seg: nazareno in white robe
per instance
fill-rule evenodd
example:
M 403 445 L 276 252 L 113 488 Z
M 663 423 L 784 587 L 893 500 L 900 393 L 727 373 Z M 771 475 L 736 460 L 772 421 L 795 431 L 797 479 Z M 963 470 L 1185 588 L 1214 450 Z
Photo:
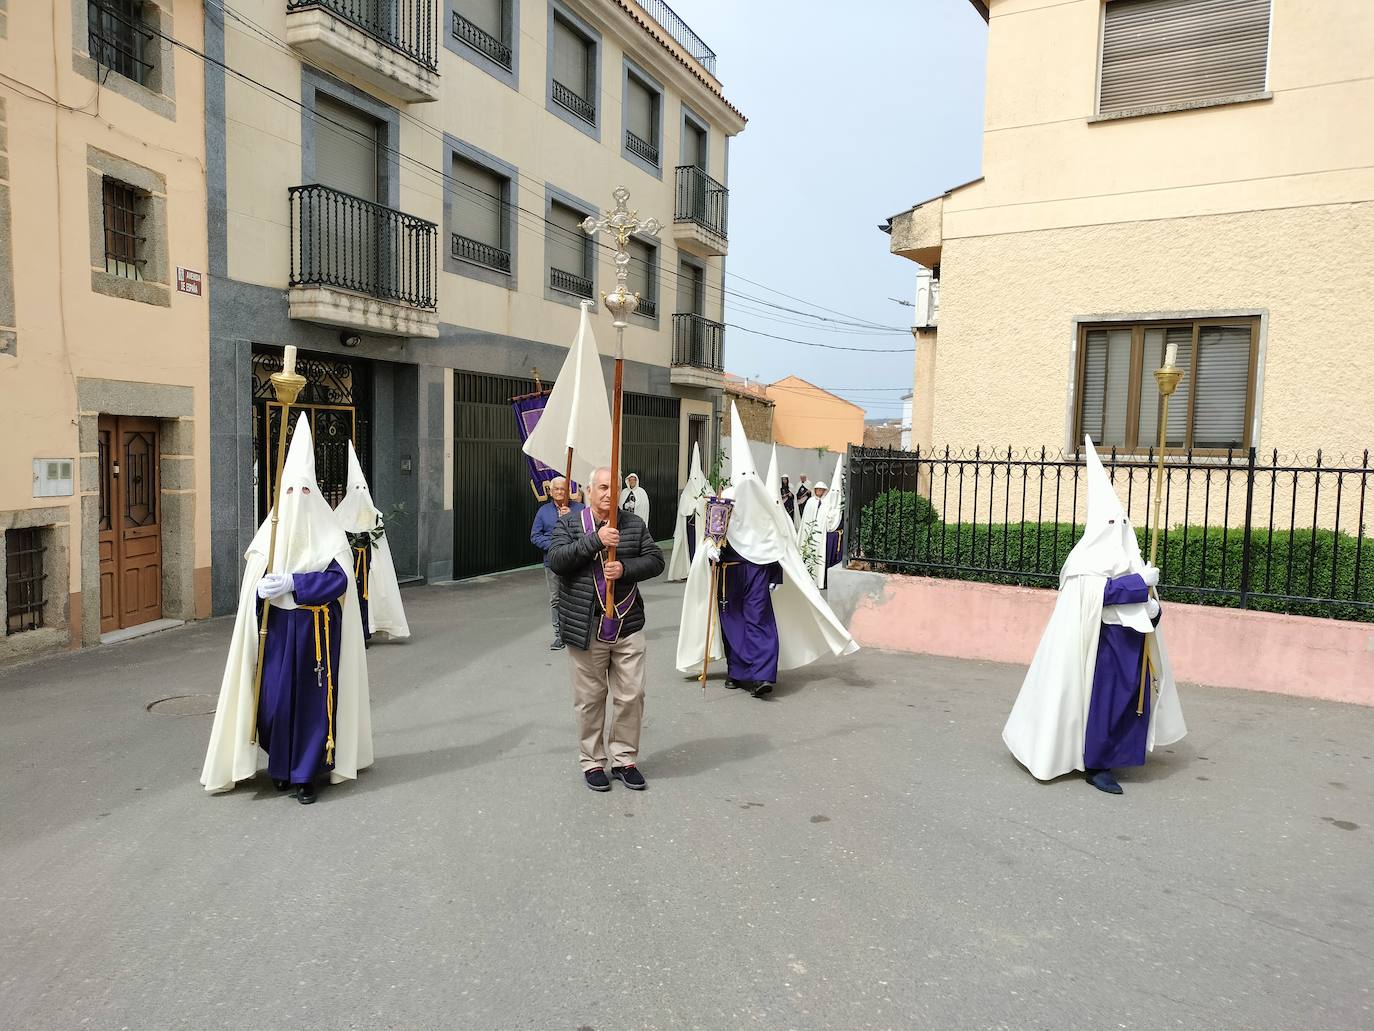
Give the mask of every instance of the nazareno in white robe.
M 785 510 L 771 497 L 748 457 L 751 453 L 747 444 L 732 448 L 732 485 L 724 494 L 735 502 L 727 537 L 732 548 L 748 561 L 762 566 L 777 561 L 783 569 L 783 582 L 772 591 L 772 602 L 778 630 L 780 670 L 799 668 L 824 656 L 851 654 L 860 647 L 825 602 L 801 559 Z M 707 619 L 711 622 L 712 660 L 724 658 L 718 608 L 710 596 L 711 570 L 705 549 L 699 546 L 688 577 L 683 601 L 675 666 L 683 673 L 699 673 L 705 652 Z M 732 440 L 746 441 L 738 413 L 732 406 Z
M 692 559 L 689 553 L 687 520 L 695 516 L 693 548 L 699 550 L 704 537 L 705 496 L 708 490 L 707 480 L 701 468 L 699 446 L 694 443 L 691 466 L 687 483 L 680 495 L 677 511 L 673 545 L 666 577 L 670 581 L 684 581 L 688 576 Z
M 1084 534 L 1064 563 L 1057 602 L 1003 731 L 1003 740 L 1014 756 L 1036 779 L 1047 780 L 1075 771 L 1083 771 L 1086 728 L 1102 623 L 1124 624 L 1143 633 L 1157 672 L 1158 693 L 1150 707 L 1146 751 L 1181 740 L 1187 732 L 1162 628 L 1167 624 L 1167 611 L 1159 629 L 1150 624 L 1145 605 L 1102 606 L 1107 579 L 1141 571 L 1145 566 L 1133 529 L 1090 441 L 1086 441 L 1088 505 Z
M 385 531 L 372 544 L 368 580 L 368 612 L 370 633 L 383 632 L 394 638 L 408 638 L 410 633 L 403 607 L 397 578 L 387 536 Z M 334 511 L 343 531 L 354 534 L 370 531 L 382 524 L 382 513 L 376 508 L 351 440 L 348 445 L 349 466 L 346 494 Z M 354 567 L 351 562 L 345 568 L 351 575 Z
M 283 472 L 274 572 L 321 572 L 336 560 L 347 575 L 347 588 L 342 601 L 340 660 L 336 676 L 335 747 L 331 783 L 357 778 L 357 771 L 373 764 L 369 686 L 359 605 L 353 577 L 350 545 L 316 483 L 312 440 L 307 418 L 303 414 L 294 433 Z M 262 523 L 247 552 L 239 605 L 200 781 L 208 792 L 222 792 L 255 775 L 263 752 L 251 739 L 255 724 L 254 687 L 259 637 L 256 588 L 266 569 L 271 526 L 270 517 Z M 286 609 L 297 607 L 290 593 L 270 603 Z

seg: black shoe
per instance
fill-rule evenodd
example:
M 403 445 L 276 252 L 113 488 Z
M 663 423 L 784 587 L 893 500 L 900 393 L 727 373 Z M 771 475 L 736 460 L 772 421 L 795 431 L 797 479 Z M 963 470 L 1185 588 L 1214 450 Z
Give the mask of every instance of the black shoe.
M 305 805 L 313 804 L 317 799 L 316 791 L 313 783 L 303 783 L 296 786 L 296 798 L 300 804 Z
M 744 685 L 732 679 L 727 679 L 724 683 L 724 687 L 732 690 L 739 689 L 744 686 Z
M 772 692 L 774 685 L 768 682 L 756 682 L 751 687 L 751 693 L 754 698 L 761 699 Z
M 555 637 L 550 646 L 551 651 L 563 650 L 567 647 L 561 637 Z
M 1123 795 L 1123 790 L 1118 782 L 1112 775 L 1110 770 L 1104 769 L 1100 770 L 1085 770 L 1085 777 L 1089 784 L 1101 791 L 1115 795 Z
M 600 792 L 606 792 L 611 790 L 611 784 L 603 768 L 598 767 L 584 772 L 584 778 L 588 787 L 592 790 Z
M 272 782 L 276 791 L 283 792 L 287 790 L 291 785 L 288 779 L 278 779 L 274 778 Z
M 612 767 L 612 776 L 624 783 L 627 788 L 638 791 L 646 789 L 648 783 L 634 764 L 621 767 Z

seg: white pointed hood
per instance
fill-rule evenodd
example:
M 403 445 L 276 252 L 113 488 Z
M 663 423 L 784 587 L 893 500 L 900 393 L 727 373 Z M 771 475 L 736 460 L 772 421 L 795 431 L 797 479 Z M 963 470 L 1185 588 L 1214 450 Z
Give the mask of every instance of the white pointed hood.
M 1085 437 L 1085 448 L 1087 492 L 1087 510 L 1083 535 L 1068 556 L 1060 573 L 1061 586 L 1068 577 L 1088 574 L 1108 578 L 1140 571 L 1144 566 L 1137 538 L 1127 513 L 1109 479 L 1090 438 Z
M 781 476 L 779 466 L 776 442 L 771 447 L 770 459 L 765 480 L 765 484 L 769 493 L 780 506 L 781 503 Z
M 374 529 L 382 519 L 382 513 L 376 507 L 351 439 L 348 444 L 348 471 L 346 491 L 343 498 L 335 509 L 335 515 L 343 529 L 348 533 L 359 533 Z
M 709 491 L 708 481 L 702 470 L 699 445 L 694 443 L 688 479 L 680 495 L 675 522 L 674 542 L 667 573 L 668 581 L 680 581 L 686 579 L 690 571 L 691 557 L 688 551 L 700 545 L 704 535 L 705 496 Z M 689 548 L 687 520 L 695 516 L 694 537 Z
M 820 523 L 828 533 L 839 530 L 842 522 L 845 497 L 843 480 L 845 455 L 840 453 L 837 457 L 833 476 L 821 505 Z
M 282 472 L 275 555 L 268 556 L 272 523 L 270 514 L 261 525 L 247 552 L 248 556 L 259 555 L 266 560 L 271 571 L 280 573 L 321 572 L 340 554 L 347 555 L 349 546 L 344 532 L 320 489 L 316 479 L 313 440 L 307 415 L 302 414 L 296 424 Z
M 678 509 L 679 518 L 685 519 L 694 515 L 708 486 L 707 481 L 701 466 L 699 445 L 694 443 L 689 475 L 680 497 Z
M 744 478 L 759 479 L 750 443 L 746 435 L 737 405 L 731 402 L 731 486 L 737 485 Z

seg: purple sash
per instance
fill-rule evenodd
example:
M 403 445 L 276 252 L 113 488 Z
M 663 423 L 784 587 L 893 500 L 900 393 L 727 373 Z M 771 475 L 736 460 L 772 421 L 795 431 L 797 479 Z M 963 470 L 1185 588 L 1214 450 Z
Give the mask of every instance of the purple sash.
M 621 596 L 617 596 L 613 611 L 607 610 L 608 585 L 604 570 L 604 553 L 600 553 L 593 568 L 593 576 L 602 613 L 597 634 L 597 640 L 606 643 L 615 643 L 619 639 L 622 621 L 638 598 L 637 585 L 631 585 Z M 596 533 L 595 521 L 589 508 L 583 508 L 580 513 L 584 530 L 589 535 Z

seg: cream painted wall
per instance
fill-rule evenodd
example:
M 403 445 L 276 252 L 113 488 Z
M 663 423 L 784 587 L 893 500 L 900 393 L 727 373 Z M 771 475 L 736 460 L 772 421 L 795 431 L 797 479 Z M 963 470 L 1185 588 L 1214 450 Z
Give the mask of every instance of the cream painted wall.
M 1256 312 L 1265 315 L 1259 373 L 1257 445 L 1301 452 L 1355 450 L 1369 446 L 1374 417 L 1374 362 L 1362 336 L 1374 307 L 1374 139 L 1368 113 L 1374 106 L 1374 4 L 1361 0 L 1273 0 L 1267 100 L 1170 113 L 1094 122 L 1102 0 L 994 0 L 991 7 L 983 179 L 944 198 L 940 327 L 935 349 L 931 443 L 938 445 L 1069 445 L 1075 319 L 1130 314 L 1147 318 L 1176 313 Z
M 1223 215 L 1091 226 L 946 241 L 935 379 L 934 444 L 1062 447 L 1069 443 L 1070 370 L 1074 367 L 1074 319 L 1129 314 L 1251 311 L 1267 315 L 1261 343 L 1258 446 L 1305 452 L 1368 448 L 1374 420 L 1373 366 L 1365 329 L 1374 319 L 1374 202 Z
M 516 292 L 446 272 L 439 276 L 439 311 L 442 322 L 494 333 L 567 345 L 575 334 L 579 312 L 573 307 L 545 300 L 544 192 L 546 183 L 604 208 L 611 205 L 610 188 L 622 183 L 632 191 L 631 206 L 664 222 L 660 252 L 659 329 L 633 324 L 624 334 L 627 358 L 663 366 L 669 365 L 678 258 L 672 239 L 675 164 L 680 151 L 681 107 L 684 97 L 698 115 L 709 118 L 720 103 L 608 0 L 572 4 L 574 11 L 601 29 L 601 142 L 594 141 L 545 110 L 548 8 L 544 0 L 521 0 L 520 9 L 519 92 L 440 46 L 442 97 L 438 103 L 401 105 L 401 209 L 443 225 L 443 137 L 446 133 L 519 168 L 518 225 Z M 285 289 L 288 276 L 288 188 L 301 180 L 301 111 L 231 77 L 227 79 L 229 250 L 231 278 Z M 623 58 L 627 53 L 665 86 L 661 182 L 621 156 L 621 92 Z M 226 60 L 289 97 L 300 98 L 300 59 L 230 19 L 226 23 Z M 279 0 L 238 0 L 238 9 L 278 38 L 285 35 L 285 7 Z M 714 123 L 709 146 L 710 173 L 725 180 L 725 125 Z M 707 315 L 720 320 L 722 307 L 720 259 L 709 260 Z M 599 307 L 593 324 L 601 352 L 614 354 L 615 336 L 609 316 Z M 605 291 L 614 280 L 614 267 L 605 251 L 598 253 L 597 288 Z M 610 29 L 633 30 L 624 41 Z
M 1273 0 L 1268 85 L 1272 99 L 1179 113 L 1094 122 L 1102 0 L 1076 0 L 1048 5 L 1036 0 L 993 0 L 989 29 L 983 180 L 955 192 L 944 202 L 944 240 L 1068 226 L 1374 199 L 1374 134 L 1368 130 L 1368 113 L 1374 106 L 1374 5 L 1364 0 Z
M 165 119 L 107 88 L 96 97 L 95 84 L 73 71 L 73 48 L 85 54 L 86 40 L 73 40 L 70 2 L 58 0 L 54 2 L 10 4 L 8 37 L 0 42 L 0 64 L 7 76 L 40 88 L 79 110 L 65 111 L 0 84 L 7 111 L 18 348 L 16 357 L 0 356 L 0 397 L 10 444 L 0 452 L 0 509 L 67 506 L 71 513 L 70 591 L 81 591 L 80 495 L 98 487 L 78 481 L 73 498 L 32 498 L 32 458 L 78 458 L 76 379 L 97 378 L 190 386 L 194 392 L 196 496 L 194 566 L 204 572 L 206 613 L 210 556 L 208 372 L 208 299 L 175 292 L 175 265 L 207 272 L 204 165 L 203 70 L 199 61 L 183 52 L 175 56 L 176 120 Z M 95 147 L 166 176 L 169 259 L 173 281 L 167 308 L 92 292 L 87 171 L 87 146 Z M 203 41 L 199 0 L 170 0 L 175 36 L 197 49 Z

